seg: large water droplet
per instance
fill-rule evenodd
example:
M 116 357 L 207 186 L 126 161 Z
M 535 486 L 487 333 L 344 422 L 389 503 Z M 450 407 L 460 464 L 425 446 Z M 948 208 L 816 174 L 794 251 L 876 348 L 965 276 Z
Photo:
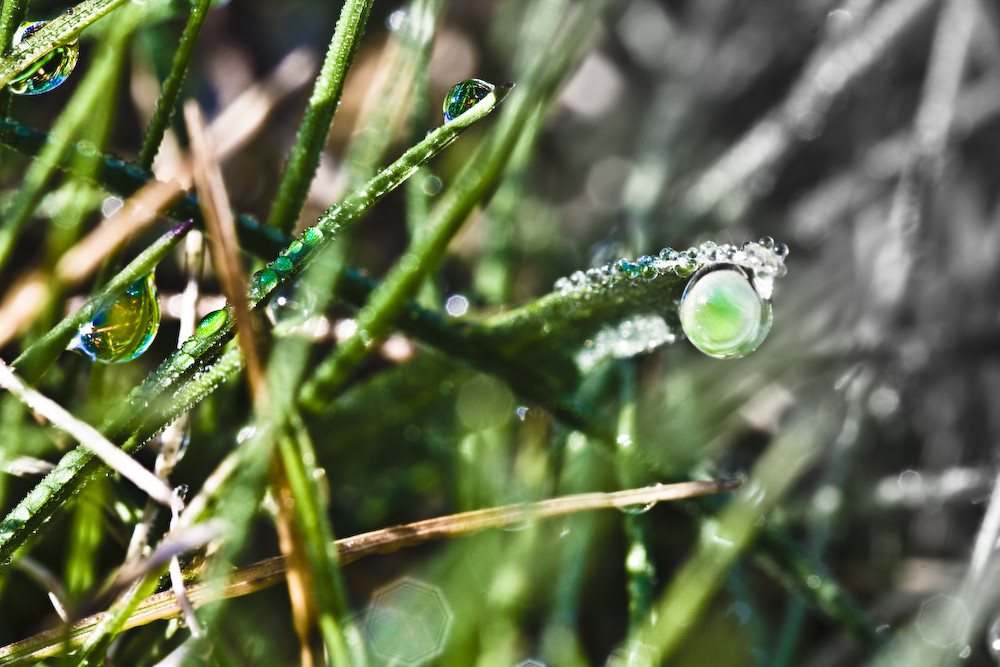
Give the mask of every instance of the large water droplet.
M 57 47 L 43 56 L 9 82 L 11 92 L 18 95 L 35 95 L 47 92 L 57 87 L 66 80 L 75 67 L 79 54 L 78 39 L 68 44 Z M 47 21 L 23 22 L 12 37 L 12 46 L 16 46 L 48 23 Z
M 131 361 L 148 349 L 156 335 L 160 321 L 160 311 L 153 274 L 149 274 L 133 283 L 121 296 L 99 307 L 90 322 L 82 326 L 68 348 L 79 351 L 93 360 L 109 363 Z
M 274 332 L 276 336 L 299 335 L 318 340 L 329 332 L 329 322 L 323 317 L 316 314 L 317 296 L 310 290 L 299 283 L 295 283 L 279 290 L 268 303 L 265 310 L 266 316 L 274 327 Z
M 482 100 L 495 89 L 494 85 L 480 79 L 469 79 L 454 86 L 445 97 L 443 109 L 445 123 L 450 122 Z
M 772 315 L 770 302 L 762 297 L 755 289 L 745 271 L 736 265 L 720 264 L 707 267 L 693 276 L 686 287 L 681 300 L 680 318 L 683 331 L 692 344 L 705 354 L 718 358 L 732 358 L 745 356 L 759 347 L 771 327 Z

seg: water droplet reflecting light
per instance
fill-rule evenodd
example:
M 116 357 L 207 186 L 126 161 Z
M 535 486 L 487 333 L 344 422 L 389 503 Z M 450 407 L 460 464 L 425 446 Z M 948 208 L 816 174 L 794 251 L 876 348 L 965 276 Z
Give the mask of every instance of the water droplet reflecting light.
M 54 89 L 66 80 L 75 67 L 79 54 L 78 39 L 65 45 L 59 46 L 44 55 L 15 77 L 8 85 L 11 92 L 18 95 L 38 95 Z M 16 46 L 46 25 L 47 21 L 23 22 L 12 37 L 12 46 Z
M 110 363 L 129 361 L 139 356 L 149 348 L 158 330 L 160 319 L 160 313 L 153 273 L 134 282 L 122 295 L 97 309 L 91 321 L 83 326 L 70 344 L 69 349 L 77 350 L 95 361 Z
M 454 86 L 445 97 L 443 108 L 444 119 L 447 124 L 474 106 L 495 89 L 494 85 L 480 79 L 469 79 Z
M 683 294 L 680 309 L 680 321 L 685 334 L 694 346 L 707 355 L 718 358 L 732 358 L 745 356 L 759 347 L 769 331 L 772 320 L 771 305 L 755 289 L 744 270 L 734 265 L 720 264 L 699 272 L 692 277 Z

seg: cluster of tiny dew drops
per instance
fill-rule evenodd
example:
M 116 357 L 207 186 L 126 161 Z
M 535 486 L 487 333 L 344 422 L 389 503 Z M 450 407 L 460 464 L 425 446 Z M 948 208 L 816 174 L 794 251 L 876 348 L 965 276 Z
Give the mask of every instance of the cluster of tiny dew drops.
M 644 256 L 632 261 L 624 258 L 557 280 L 554 287 L 563 296 L 583 299 L 638 281 L 649 281 L 666 274 L 689 279 L 680 300 L 679 317 L 682 329 L 692 344 L 707 355 L 719 358 L 741 357 L 756 349 L 763 341 L 771 326 L 772 316 L 770 303 L 774 279 L 785 274 L 788 248 L 785 244 L 776 244 L 772 238 L 765 237 L 756 242 L 748 242 L 740 246 L 707 242 L 684 251 L 665 248 L 656 256 Z

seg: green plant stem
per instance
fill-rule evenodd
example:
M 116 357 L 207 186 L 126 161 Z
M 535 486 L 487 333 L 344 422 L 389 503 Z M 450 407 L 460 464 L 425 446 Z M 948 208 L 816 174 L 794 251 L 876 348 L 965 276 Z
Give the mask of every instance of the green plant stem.
M 133 583 L 121 593 L 109 610 L 88 636 L 81 647 L 73 656 L 72 664 L 78 667 L 88 667 L 93 661 L 102 662 L 112 641 L 120 632 L 141 601 L 155 590 L 159 577 L 165 568 L 160 569 Z
M 177 100 L 210 5 L 211 0 L 195 0 L 173 59 L 170 72 L 163 85 L 163 89 L 144 139 L 137 161 L 144 169 L 150 169 L 161 144 L 165 132 L 177 105 Z
M 625 517 L 624 526 L 627 541 L 625 567 L 627 577 L 629 622 L 628 638 L 634 637 L 649 613 L 651 607 L 656 571 L 649 557 L 647 546 L 646 521 L 641 513 L 628 512 Z M 619 455 L 628 460 L 631 448 L 639 446 L 634 440 L 637 432 L 636 375 L 633 360 L 624 360 L 619 366 L 621 370 L 621 406 L 619 410 L 619 432 L 617 443 Z M 634 478 L 630 473 L 631 465 L 618 465 L 619 479 L 627 487 L 634 483 Z
M 83 178 L 91 180 L 110 192 L 125 198 L 131 197 L 143 187 L 156 181 L 152 173 L 135 163 L 128 163 L 104 153 L 96 162 L 96 171 L 81 169 L 77 160 L 57 164 L 58 168 Z M 263 226 L 247 214 L 237 214 L 237 226 L 241 247 L 262 257 L 270 257 L 291 240 L 289 236 L 269 227 Z M 0 143 L 29 156 L 40 157 L 56 140 L 53 136 L 8 119 L 0 119 Z M 191 195 L 182 195 L 178 201 L 164 210 L 163 214 L 180 221 L 193 220 L 198 227 L 204 228 L 204 221 L 198 200 Z M 77 153 L 85 157 L 96 158 L 93 147 L 82 143 L 73 146 Z
M 0 60 L 0 87 L 5 87 L 21 72 L 56 46 L 63 45 L 73 41 L 82 30 L 121 5 L 126 4 L 128 0 L 85 0 L 49 22 L 30 37 L 12 49 L 9 55 Z
M 268 218 L 268 224 L 288 234 L 292 231 L 304 203 L 342 93 L 345 77 L 356 53 L 373 0 L 346 0 L 323 64 L 287 162 L 277 195 Z

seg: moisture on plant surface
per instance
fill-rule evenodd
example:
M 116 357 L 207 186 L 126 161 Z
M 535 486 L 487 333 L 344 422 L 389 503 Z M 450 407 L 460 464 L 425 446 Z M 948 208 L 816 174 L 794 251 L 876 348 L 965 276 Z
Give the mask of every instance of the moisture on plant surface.
M 90 321 L 82 326 L 69 345 L 70 349 L 78 351 L 95 361 L 108 362 L 122 362 L 132 360 L 145 352 L 153 342 L 160 325 L 160 311 L 153 273 L 137 280 L 121 294 L 110 298 L 97 309 Z
M 450 122 L 474 106 L 496 88 L 491 84 L 480 79 L 469 79 L 455 85 L 445 97 L 443 105 L 443 113 L 445 122 Z
M 64 82 L 72 72 L 77 62 L 79 51 L 78 41 L 74 40 L 64 45 L 55 47 L 50 50 L 11 80 L 8 84 L 12 93 L 19 95 L 38 95 L 54 89 Z M 46 25 L 46 21 L 23 22 L 13 36 L 12 45 L 16 46 Z
M 111 0 L 53 3 L 0 0 L 0 665 L 661 665 L 729 667 L 1000 665 L 999 366 L 1000 286 L 1000 12 L 993 1 L 917 0 L 782 2 L 607 0 L 327 2 Z

